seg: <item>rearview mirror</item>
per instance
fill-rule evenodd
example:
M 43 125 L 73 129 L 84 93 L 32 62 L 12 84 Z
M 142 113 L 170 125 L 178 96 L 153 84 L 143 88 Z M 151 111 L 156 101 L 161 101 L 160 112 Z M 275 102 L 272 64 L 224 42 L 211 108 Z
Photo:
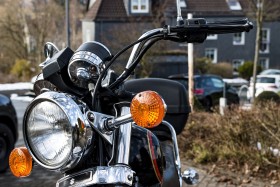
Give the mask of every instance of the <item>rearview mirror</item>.
M 53 55 L 57 53 L 59 51 L 58 47 L 54 44 L 50 42 L 47 42 L 44 46 L 44 52 L 45 58 L 49 58 L 53 57 Z

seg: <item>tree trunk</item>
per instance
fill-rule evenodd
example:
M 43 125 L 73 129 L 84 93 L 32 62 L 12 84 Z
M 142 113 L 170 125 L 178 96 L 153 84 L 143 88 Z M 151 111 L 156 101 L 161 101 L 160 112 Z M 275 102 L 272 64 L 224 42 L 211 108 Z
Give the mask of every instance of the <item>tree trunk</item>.
M 257 3 L 257 10 L 256 15 L 257 21 L 256 19 L 257 25 L 256 37 L 255 50 L 254 62 L 253 73 L 253 88 L 252 99 L 252 103 L 255 99 L 256 87 L 256 82 L 257 66 L 259 59 L 259 55 L 261 35 L 262 24 L 263 20 L 263 6 L 264 0 L 258 0 Z

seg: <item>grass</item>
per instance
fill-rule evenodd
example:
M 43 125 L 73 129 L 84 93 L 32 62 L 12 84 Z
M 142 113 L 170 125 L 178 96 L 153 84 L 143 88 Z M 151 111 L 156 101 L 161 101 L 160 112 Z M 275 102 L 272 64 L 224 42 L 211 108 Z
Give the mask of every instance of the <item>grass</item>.
M 214 113 L 198 112 L 191 114 L 190 115 L 188 122 L 182 134 L 178 136 L 179 147 L 181 156 L 192 160 L 197 163 L 204 164 L 208 164 L 227 165 L 227 163 L 233 164 L 236 170 L 242 170 L 245 166 L 250 170 L 254 170 L 258 168 L 259 174 L 263 177 L 271 176 L 275 180 L 280 180 L 280 153 L 276 157 L 271 150 L 278 148 L 280 151 L 280 105 L 273 102 L 268 102 L 254 106 L 252 110 L 242 110 L 238 107 L 234 107 L 230 110 L 226 111 L 224 117 L 215 112 Z M 272 172 L 277 174 L 272 175 L 268 175 Z

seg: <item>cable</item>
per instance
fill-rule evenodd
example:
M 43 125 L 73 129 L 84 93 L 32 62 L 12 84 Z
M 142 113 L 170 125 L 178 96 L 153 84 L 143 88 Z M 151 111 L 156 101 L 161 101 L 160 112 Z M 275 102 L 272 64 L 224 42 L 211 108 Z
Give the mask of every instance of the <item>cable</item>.
M 97 80 L 94 91 L 93 91 L 92 95 L 92 99 L 93 109 L 96 109 L 96 104 L 97 90 L 98 92 L 100 85 L 101 87 L 101 82 L 104 76 L 109 68 L 120 55 L 130 48 L 136 44 L 141 42 L 153 36 L 161 33 L 160 29 L 159 31 L 152 33 L 138 40 L 127 46 L 120 51 L 113 57 L 109 63 L 104 69 Z
M 144 46 L 144 44 L 139 51 L 138 53 L 139 53 L 136 58 L 133 62 L 129 68 L 130 69 L 127 69 L 120 75 L 116 81 L 109 86 L 110 89 L 114 89 L 115 88 L 129 76 L 136 67 L 137 65 L 140 61 L 146 52 L 153 44 L 162 39 L 163 39 L 163 37 L 162 35 L 158 35 L 144 42 L 146 43 L 143 43 L 148 45 Z M 147 43 L 148 41 L 149 43 Z

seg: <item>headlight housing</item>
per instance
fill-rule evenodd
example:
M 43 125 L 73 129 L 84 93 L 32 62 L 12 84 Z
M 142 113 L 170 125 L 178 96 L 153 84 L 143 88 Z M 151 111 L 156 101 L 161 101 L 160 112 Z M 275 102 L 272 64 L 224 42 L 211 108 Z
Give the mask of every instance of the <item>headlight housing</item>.
M 86 109 L 81 110 L 80 106 L 70 97 L 63 93 L 51 92 L 45 92 L 34 99 L 28 107 L 25 113 L 23 123 L 23 134 L 26 145 L 30 153 L 35 161 L 42 166 L 49 169 L 62 170 L 72 169 L 81 159 L 93 139 L 93 132 L 88 122 L 84 113 Z

